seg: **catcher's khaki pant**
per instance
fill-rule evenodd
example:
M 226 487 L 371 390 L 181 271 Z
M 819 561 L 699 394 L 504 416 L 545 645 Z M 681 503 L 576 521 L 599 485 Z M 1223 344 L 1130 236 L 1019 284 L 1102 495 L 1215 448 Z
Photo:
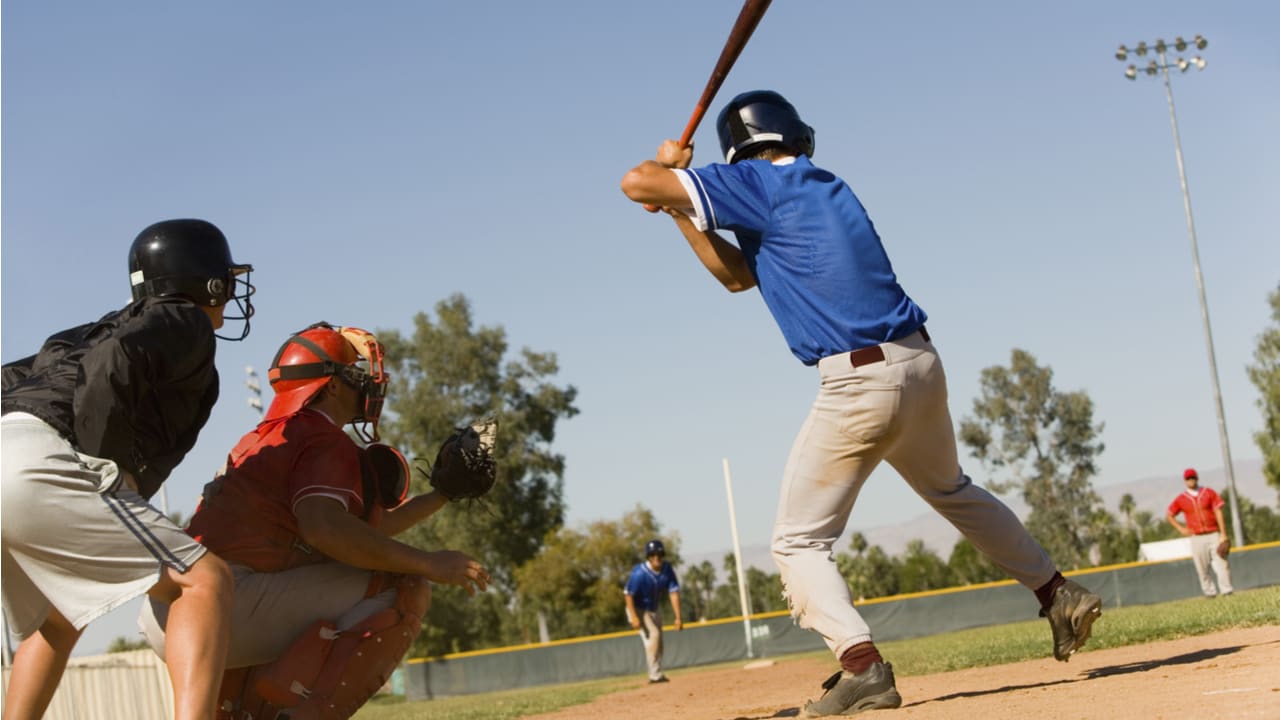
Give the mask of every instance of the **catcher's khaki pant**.
M 639 632 L 644 645 L 648 670 L 648 680 L 655 681 L 661 679 L 663 675 L 661 665 L 663 652 L 662 635 L 662 624 L 659 615 L 653 611 L 641 611 L 640 616 L 642 626 Z
M 1233 592 L 1228 560 L 1219 556 L 1216 551 L 1221 536 L 1215 532 L 1191 536 L 1190 540 L 1193 561 L 1201 586 L 1203 594 L 1208 597 L 1213 597 L 1220 593 L 1228 594 Z M 1218 580 L 1215 588 L 1214 574 Z
M 817 365 L 821 379 L 819 393 L 794 443 L 784 473 L 771 550 L 779 568 L 792 613 L 800 627 L 817 631 L 837 657 L 854 644 L 871 640 L 871 631 L 852 604 L 848 585 L 831 556 L 833 545 L 842 535 L 862 485 L 882 459 L 894 467 L 913 490 L 956 527 L 974 546 L 1023 585 L 1033 589 L 1051 580 L 1056 568 L 1045 552 L 1003 502 L 972 483 L 959 466 L 953 426 L 948 408 L 945 374 L 935 348 L 918 333 L 882 346 L 886 360 L 854 368 L 847 353 L 822 359 Z
M 370 598 L 365 598 L 372 572 L 334 562 L 326 562 L 273 573 L 258 573 L 242 565 L 231 564 L 235 583 L 232 612 L 232 631 L 227 662 L 227 668 L 247 667 L 274 661 L 284 653 L 303 632 L 319 619 L 332 620 L 340 631 L 350 628 L 371 615 L 393 605 L 397 597 L 394 587 Z M 143 605 L 138 621 L 139 627 L 156 653 L 163 659 L 169 605 L 149 598 Z

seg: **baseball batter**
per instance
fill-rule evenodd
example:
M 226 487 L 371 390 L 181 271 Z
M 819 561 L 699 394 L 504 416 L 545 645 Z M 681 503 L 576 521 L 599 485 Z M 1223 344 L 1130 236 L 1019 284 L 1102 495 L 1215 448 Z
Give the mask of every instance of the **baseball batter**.
M 661 666 L 663 653 L 662 624 L 660 609 L 662 592 L 667 592 L 673 609 L 675 627 L 678 632 L 683 626 L 679 595 L 679 583 L 672 565 L 665 561 L 665 545 L 655 538 L 647 543 L 645 549 L 646 560 L 633 568 L 624 589 L 627 617 L 632 628 L 638 630 L 644 645 L 648 671 L 649 684 L 668 682 Z
M 692 151 L 669 139 L 660 146 L 656 160 L 641 163 L 623 176 L 621 190 L 634 202 L 661 207 L 670 215 L 704 267 L 732 293 L 757 287 L 793 354 L 806 366 L 817 368 L 819 385 L 816 399 L 794 442 L 785 468 L 771 545 L 793 616 L 800 626 L 820 633 L 842 668 L 824 683 L 826 693 L 801 711 L 805 718 L 900 706 L 892 670 L 874 645 L 871 631 L 852 604 L 849 589 L 831 556 L 864 482 L 881 460 L 890 463 L 916 492 L 994 562 L 1035 593 L 1052 629 L 1055 658 L 1065 661 L 1085 642 L 1100 611 L 1100 598 L 1059 574 L 1048 556 L 1007 507 L 969 479 L 960 468 L 942 364 L 925 325 L 926 314 L 901 288 L 876 230 L 858 198 L 841 178 L 813 164 L 814 133 L 788 101 L 772 91 L 753 91 L 736 96 L 719 115 L 716 126 L 726 162 L 691 170 Z M 736 245 L 719 235 L 719 229 L 734 233 Z

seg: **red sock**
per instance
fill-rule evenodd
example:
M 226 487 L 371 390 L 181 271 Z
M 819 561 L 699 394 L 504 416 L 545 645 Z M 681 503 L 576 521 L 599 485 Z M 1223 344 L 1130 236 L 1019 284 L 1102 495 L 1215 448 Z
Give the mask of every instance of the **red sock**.
M 856 675 L 865 672 L 873 663 L 884 662 L 873 642 L 863 642 L 855 645 L 846 650 L 840 657 L 841 668 L 845 671 Z
M 1035 594 L 1042 608 L 1047 609 L 1052 605 L 1054 593 L 1058 587 L 1065 583 L 1065 579 L 1060 572 L 1055 571 L 1054 576 L 1046 583 L 1034 591 Z

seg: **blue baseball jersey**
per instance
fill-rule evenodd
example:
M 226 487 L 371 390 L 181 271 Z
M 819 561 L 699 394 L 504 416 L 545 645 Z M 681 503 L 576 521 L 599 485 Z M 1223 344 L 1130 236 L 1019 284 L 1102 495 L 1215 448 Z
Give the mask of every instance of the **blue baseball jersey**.
M 679 585 L 676 574 L 671 565 L 664 561 L 659 572 L 654 572 L 647 562 L 638 563 L 633 569 L 624 588 L 624 593 L 632 596 L 637 612 L 658 611 L 663 592 L 669 593 L 679 591 Z
M 699 229 L 732 231 L 765 301 L 793 354 L 807 365 L 815 365 L 820 358 L 905 337 L 919 329 L 928 317 L 900 287 L 881 241 L 862 204 L 843 180 L 811 163 L 807 156 L 773 162 L 754 160 L 675 171 L 691 197 L 690 215 Z

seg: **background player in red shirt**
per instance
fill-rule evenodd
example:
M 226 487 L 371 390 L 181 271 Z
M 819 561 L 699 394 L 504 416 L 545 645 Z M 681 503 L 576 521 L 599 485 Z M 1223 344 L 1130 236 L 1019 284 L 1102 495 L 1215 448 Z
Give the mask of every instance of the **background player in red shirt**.
M 1184 536 L 1189 536 L 1193 562 L 1205 597 L 1212 598 L 1218 594 L 1229 595 L 1233 592 L 1228 561 L 1229 541 L 1223 514 L 1224 500 L 1212 489 L 1198 487 L 1198 475 L 1194 467 L 1184 470 L 1185 491 L 1177 496 L 1169 506 L 1167 512 L 1167 521 Z M 1176 518 L 1180 513 L 1185 517 L 1186 525 L 1179 523 Z M 1217 588 L 1210 573 L 1210 567 L 1217 579 Z
M 228 562 L 235 578 L 231 642 L 219 702 L 219 718 L 274 717 L 282 709 L 291 718 L 348 718 L 383 685 L 417 636 L 430 600 L 430 581 L 461 586 L 471 593 L 488 588 L 489 572 L 468 555 L 454 550 L 424 551 L 391 538 L 429 517 L 448 501 L 436 490 L 403 502 L 409 468 L 396 450 L 377 444 L 361 447 L 342 428 L 351 423 L 364 440 L 374 440 L 388 381 L 382 362 L 382 348 L 373 335 L 358 328 L 339 328 L 320 322 L 290 337 L 279 350 L 268 375 L 276 394 L 262 422 L 233 448 L 223 472 L 207 486 L 187 532 Z M 154 601 L 144 607 L 140 623 L 156 651 L 162 649 L 168 606 Z

